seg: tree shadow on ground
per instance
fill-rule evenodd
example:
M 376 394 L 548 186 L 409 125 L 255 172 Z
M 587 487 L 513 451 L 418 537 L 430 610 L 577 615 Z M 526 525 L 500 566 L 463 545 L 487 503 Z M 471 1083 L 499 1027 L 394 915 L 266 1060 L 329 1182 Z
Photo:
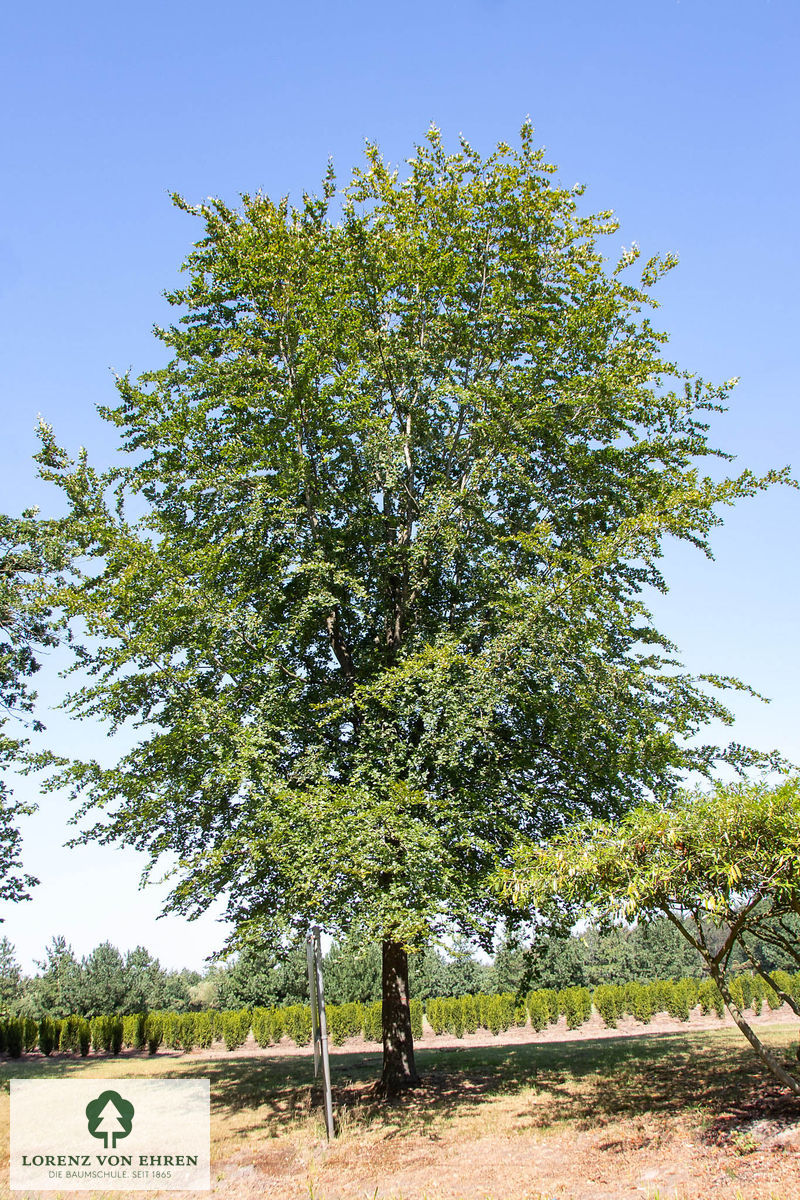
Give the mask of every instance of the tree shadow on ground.
M 336 1050 L 331 1055 L 334 1109 L 339 1123 L 353 1129 L 379 1123 L 389 1138 L 419 1133 L 436 1140 L 437 1127 L 498 1103 L 519 1127 L 543 1129 L 566 1122 L 583 1129 L 634 1116 L 697 1112 L 709 1142 L 723 1140 L 759 1120 L 769 1120 L 781 1127 L 800 1121 L 800 1102 L 776 1083 L 734 1031 L 708 1031 L 697 1033 L 662 1033 L 633 1037 L 473 1047 L 418 1048 L 417 1060 L 422 1086 L 388 1099 L 377 1096 L 374 1086 L 381 1070 L 381 1052 Z M 132 1077 L 209 1078 L 214 1106 L 253 1121 L 250 1128 L 276 1137 L 290 1126 L 321 1116 L 323 1098 L 310 1055 L 236 1055 L 212 1057 L 128 1055 L 120 1065 Z M 86 1067 L 120 1061 L 106 1056 L 83 1059 L 60 1055 L 47 1059 L 37 1055 L 9 1061 L 0 1066 L 0 1085 L 6 1090 L 8 1077 L 84 1078 Z M 794 1048 L 796 1031 L 788 1027 L 773 1031 L 769 1040 L 776 1050 Z
M 773 1082 L 749 1049 L 727 1030 L 719 1034 L 658 1034 L 632 1038 L 420 1050 L 416 1057 L 423 1084 L 388 1100 L 376 1095 L 374 1084 L 380 1073 L 380 1054 L 336 1052 L 331 1057 L 334 1108 L 340 1123 L 365 1127 L 376 1120 L 391 1127 L 390 1137 L 422 1132 L 435 1139 L 437 1125 L 471 1114 L 491 1103 L 520 1101 L 512 1116 L 527 1127 L 543 1129 L 567 1121 L 583 1129 L 634 1116 L 696 1112 L 703 1117 L 709 1139 L 771 1113 L 785 1124 L 800 1120 L 800 1103 Z M 179 1075 L 210 1078 L 214 1103 L 239 1114 L 251 1110 L 261 1130 L 266 1124 L 276 1132 L 321 1110 L 323 1098 L 310 1058 L 245 1057 L 181 1063 Z M 786 1032 L 786 1048 L 795 1033 Z

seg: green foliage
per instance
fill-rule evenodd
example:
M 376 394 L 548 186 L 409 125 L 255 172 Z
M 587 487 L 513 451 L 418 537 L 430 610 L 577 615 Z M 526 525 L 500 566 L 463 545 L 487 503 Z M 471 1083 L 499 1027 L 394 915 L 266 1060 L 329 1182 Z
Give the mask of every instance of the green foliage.
M 584 969 L 587 982 L 592 987 L 602 984 L 622 985 L 634 978 L 634 959 L 630 933 L 627 929 L 617 926 L 613 926 L 602 931 L 595 928 L 590 928 L 582 938 L 584 946 Z
M 773 917 L 765 917 L 761 929 L 758 933 L 749 935 L 747 939 L 746 954 L 737 955 L 737 960 L 745 964 L 759 967 L 768 973 L 778 969 L 785 970 L 790 974 L 796 972 L 798 965 L 798 945 L 800 945 L 800 914 L 794 911 L 785 911 Z
M 85 1016 L 93 1016 L 124 1011 L 126 1007 L 128 981 L 123 957 L 117 948 L 107 942 L 96 947 L 82 964 L 80 984 L 81 992 L 81 1010 Z
M 446 1031 L 459 1038 L 463 1037 L 464 1031 L 464 1008 L 462 999 L 458 997 L 451 997 L 443 1000 Z
M 520 978 L 528 990 L 537 990 L 546 985 L 561 990 L 569 987 L 661 979 L 678 979 L 701 974 L 702 960 L 697 951 L 686 942 L 669 920 L 665 919 L 643 922 L 633 926 L 591 927 L 579 936 L 557 929 L 539 929 L 531 945 L 513 952 L 503 947 L 495 961 L 495 977 L 503 953 L 516 965 L 510 979 Z
M 507 1006 L 504 1001 L 505 996 L 498 994 L 489 998 L 489 1003 L 487 1008 L 488 1026 L 490 1031 L 496 1035 L 508 1029 Z
M 653 1007 L 655 1013 L 664 1013 L 668 1012 L 671 1001 L 671 981 L 667 980 L 653 980 L 650 985 Z
M 255 1042 L 263 1049 L 273 1044 L 271 1025 L 269 1018 L 269 1014 L 270 1010 L 261 1006 L 256 1006 L 252 1012 L 252 1030 Z
M 360 1036 L 362 1032 L 364 1023 L 364 1013 L 362 1003 L 350 1003 L 339 1005 L 326 1005 L 327 1028 L 330 1041 L 334 1045 L 341 1045 L 349 1038 Z
M 461 1038 L 465 1032 L 474 1032 L 480 1026 L 490 1028 L 491 1012 L 497 1013 L 495 1019 L 499 1029 L 509 1027 L 502 1024 L 508 1013 L 508 997 L 488 996 L 483 994 L 476 996 L 445 997 L 431 998 L 425 1004 L 425 1015 L 434 1033 L 438 1035 L 447 1032 Z M 422 1036 L 422 1006 L 419 1000 L 411 1000 L 412 1033 L 416 1037 Z
M 139 947 L 123 956 L 111 943 L 102 943 L 80 962 L 63 937 L 55 937 L 46 950 L 44 960 L 38 964 L 41 973 L 34 978 L 17 985 L 16 1007 L 24 1006 L 27 1014 L 39 1019 L 46 1015 L 58 1019 L 74 1013 L 90 1017 L 110 1014 L 133 1015 L 145 1011 L 161 1010 L 184 1011 L 188 1007 L 190 981 L 201 977 L 195 972 L 166 972 L 144 947 Z M 2 988 L 2 949 L 0 945 L 0 992 Z
M 0 941 L 0 1016 L 7 1015 L 16 1015 L 16 1011 L 20 998 L 22 979 L 22 973 L 16 958 L 14 946 L 5 935 Z
M 33 1016 L 49 1015 L 54 1018 L 65 1018 L 72 1014 L 83 1014 L 82 967 L 64 938 L 59 936 L 53 938 L 45 951 L 45 959 L 38 963 L 41 974 L 34 982 L 32 1001 Z
M 17 1058 L 21 1056 L 25 1048 L 25 1020 L 20 1018 L 10 1018 L 6 1025 L 6 1043 L 9 1056 L 13 1058 Z
M 96 989 L 103 997 L 100 1002 L 106 1011 L 115 1010 L 124 1014 L 133 1015 L 149 1011 L 157 1011 L 169 1007 L 177 1008 L 174 973 L 166 972 L 145 947 L 139 946 L 125 955 L 122 971 L 123 990 L 121 1003 L 111 1003 L 110 988 L 104 988 L 101 978 L 97 978 Z M 113 975 L 109 983 L 113 986 L 116 982 Z
M 281 1038 L 287 1034 L 287 1027 L 284 1009 L 272 1009 L 271 1013 L 272 1035 L 273 1039 L 276 1043 L 280 1042 Z
M 184 969 L 179 971 L 163 971 L 163 990 L 159 989 L 160 994 L 163 995 L 163 1008 L 171 1011 L 186 1012 L 190 1008 L 192 992 L 201 979 L 198 972 Z
M 309 1005 L 291 1005 L 283 1009 L 284 1028 L 285 1034 L 293 1040 L 298 1046 L 310 1043 L 312 1033 L 311 1012 Z
M 770 973 L 770 978 L 774 986 L 765 988 L 765 998 L 770 1009 L 775 1010 L 781 1007 L 783 1000 L 781 992 L 792 997 L 794 991 L 792 978 L 788 972 L 781 970 L 776 970 Z
M 180 1018 L 179 1014 L 172 1012 L 165 1012 L 161 1014 L 163 1038 L 164 1044 L 170 1049 L 180 1049 Z
M 383 1034 L 383 1002 L 378 1000 L 371 1004 L 363 1005 L 363 1034 L 368 1042 L 379 1042 Z M 422 1027 L 422 1001 L 416 1001 L 420 1007 L 420 1032 Z M 422 1032 L 415 1033 L 413 1037 L 422 1037 Z
M 493 964 L 495 989 L 499 992 L 511 992 L 518 993 L 529 973 L 526 950 L 522 947 L 511 941 L 506 940 L 500 947 L 495 956 Z
M 302 1002 L 308 997 L 308 982 L 305 944 L 283 949 L 273 943 L 261 941 L 243 945 L 233 962 L 217 971 L 214 977 L 217 990 L 217 1001 L 223 1010 L 257 1007 L 274 1007 Z
M 752 981 L 750 977 L 746 975 L 740 975 L 736 981 L 738 996 L 741 1008 L 751 1008 L 751 1004 L 753 993 Z
M 608 1028 L 615 1028 L 619 1018 L 624 1012 L 625 997 L 624 992 L 624 986 L 609 984 L 607 985 L 599 985 L 594 991 L 592 999 L 595 1008 Z
M 687 997 L 687 1001 L 690 1011 L 697 1007 L 699 1000 L 700 979 L 694 975 L 688 975 L 676 981 L 684 990 Z
M 252 1020 L 251 1010 L 243 1009 L 236 1011 L 227 1011 L 222 1013 L 222 1037 L 228 1050 L 235 1050 L 244 1044 L 250 1031 Z
M 232 1011 L 226 1011 L 222 1013 L 222 1030 L 223 1038 L 226 1048 L 231 1051 L 237 1048 L 242 1044 L 243 1040 L 240 1033 L 240 1022 L 238 1021 L 236 1012 Z
M 461 1001 L 462 1005 L 463 1023 L 464 1032 L 468 1033 L 472 1033 L 476 1032 L 479 1024 L 479 1013 L 477 999 L 474 995 L 465 995 Z M 414 1037 L 421 1036 L 414 1031 Z M 414 1027 L 412 1011 L 412 1029 Z M 412 1001 L 412 1005 L 418 1003 L 417 1001 Z
M 61 1022 L 59 1045 L 61 1050 L 85 1056 L 88 1054 L 91 1042 L 91 1030 L 90 1023 L 84 1018 L 76 1014 L 71 1014 Z
M 111 1019 L 111 1045 L 110 1049 L 113 1056 L 120 1054 L 123 1044 L 123 1021 L 121 1017 L 116 1016 Z
M 144 1031 L 147 1048 L 149 1054 L 154 1055 L 157 1051 L 163 1040 L 164 1034 L 164 1023 L 162 1014 L 148 1013 L 145 1019 Z
M 178 1023 L 178 1038 L 180 1046 L 185 1052 L 191 1052 L 197 1043 L 195 1027 L 196 1021 L 196 1014 L 192 1013 L 185 1013 L 180 1016 Z
M 532 990 L 527 997 L 527 1005 L 532 1027 L 537 1032 L 543 1030 L 550 1021 L 550 1008 L 547 996 L 540 990 Z
M 641 983 L 636 980 L 624 985 L 624 1010 L 642 1024 L 649 1024 L 655 1011 L 655 998 L 654 991 L 651 985 Z
M 445 1032 L 446 1024 L 446 1020 L 443 1005 L 443 1000 L 439 998 L 433 997 L 427 1000 L 425 1006 L 425 1014 L 428 1022 L 434 1034 L 438 1036 Z
M 147 1014 L 142 1012 L 128 1015 L 123 1018 L 123 1044 L 137 1050 L 143 1049 L 147 1043 L 146 1028 Z
M 703 1013 L 723 1014 L 723 997 L 713 980 L 688 977 L 678 980 L 630 981 L 623 985 L 598 985 L 593 994 L 586 988 L 534 989 L 521 1005 L 512 993 L 466 995 L 458 997 L 430 997 L 424 1005 L 418 998 L 410 1000 L 412 1036 L 416 1039 L 423 1037 L 423 1012 L 433 1032 L 461 1037 L 482 1027 L 498 1035 L 513 1025 L 525 1026 L 529 1018 L 533 1030 L 539 1032 L 564 1015 L 568 1029 L 576 1029 L 590 1019 L 594 1006 L 607 1025 L 613 1027 L 624 1013 L 647 1025 L 655 1013 L 666 1013 L 681 1021 L 689 1020 L 692 1010 L 699 1005 Z M 134 1014 L 124 1018 L 104 1014 L 89 1022 L 75 1014 L 57 1023 L 45 1018 L 38 1026 L 39 1047 L 47 1054 L 54 1048 L 86 1054 L 90 1036 L 96 1052 L 118 1053 L 122 1044 L 156 1053 L 163 1040 L 170 1048 L 207 1048 L 220 1036 L 230 1051 L 242 1046 L 251 1028 L 259 1047 L 275 1046 L 285 1034 L 299 1045 L 307 1045 L 311 1035 L 310 1007 L 301 1005 L 283 1007 L 219 1012 Z M 333 1046 L 362 1035 L 369 1041 L 381 1042 L 382 1002 L 327 1005 L 328 1035 Z M 740 1008 L 758 1012 L 765 994 L 771 994 L 773 1007 L 780 1007 L 781 999 L 757 974 L 739 973 L 730 984 L 731 995 Z M 775 986 L 793 997 L 800 993 L 800 975 L 774 972 Z M 24 1049 L 36 1046 L 36 1023 L 20 1020 Z M 4 1050 L 11 1022 L 0 1022 L 0 1051 Z M 81 1051 L 81 1039 L 86 1037 L 86 1049 Z
M 125 1029 L 121 1019 L 111 1015 L 98 1016 L 90 1021 L 76 1013 L 72 1013 L 63 1020 L 54 1022 L 54 1030 L 58 1030 L 58 1048 L 85 1058 L 93 1044 L 96 1051 L 110 1052 L 108 1054 L 119 1054 L 125 1037 Z
M 38 1042 L 41 1052 L 46 1056 L 50 1055 L 57 1044 L 55 1025 L 51 1018 L 44 1017 L 39 1024 L 38 1035 Z
M 690 991 L 683 986 L 682 982 L 671 982 L 668 989 L 666 1005 L 667 1011 L 672 1018 L 682 1021 L 688 1021 L 690 1014 Z
M 24 1044 L 26 1052 L 30 1052 L 36 1049 L 38 1042 L 38 1038 L 39 1028 L 37 1022 L 33 1019 L 28 1017 L 23 1020 L 23 1032 Z
M 378 1000 L 371 1004 L 366 1004 L 363 1008 L 363 1034 L 368 1042 L 379 1042 L 383 1034 L 383 1002 Z M 415 1033 L 413 1037 L 422 1037 L 422 1001 L 417 1001 L 420 1007 L 419 1034 Z
M 278 1043 L 285 1032 L 285 1023 L 282 1009 L 258 1007 L 253 1010 L 252 1017 L 252 1027 L 254 1038 L 259 1046 L 266 1047 Z
M 695 948 L 691 946 L 668 919 L 662 918 L 639 923 L 629 933 L 631 979 L 641 980 L 699 978 L 702 973 L 702 960 Z
M 559 1012 L 565 1015 L 568 1029 L 577 1029 L 590 1018 L 592 1009 L 592 996 L 589 990 L 583 987 L 572 987 L 558 991 L 557 1002 Z
M 790 922 L 800 906 L 800 885 L 795 868 L 800 851 L 800 778 L 793 776 L 772 787 L 765 783 L 715 784 L 709 792 L 683 793 L 669 804 L 649 803 L 629 812 L 619 822 L 587 821 L 554 838 L 549 844 L 529 845 L 519 854 L 516 878 L 508 880 L 508 890 L 524 903 L 547 907 L 554 903 L 574 916 L 584 911 L 604 920 L 667 918 L 700 956 L 717 990 L 765 1066 L 796 1094 L 800 1094 L 800 1079 L 764 1045 L 743 1016 L 749 1007 L 759 1012 L 763 999 L 776 1008 L 782 1003 L 778 990 L 792 997 L 793 977 L 786 971 L 780 977 L 785 987 L 763 989 L 739 969 L 743 961 L 757 967 L 756 946 L 774 944 L 800 964 L 800 952 Z M 655 1005 L 685 1021 L 692 1006 L 699 1001 L 704 1012 L 721 1004 L 705 984 L 687 982 L 653 985 Z M 612 994 L 596 990 L 594 1003 L 614 1020 Z
M 583 939 L 563 933 L 543 931 L 538 932 L 532 944 L 523 951 L 524 969 L 520 983 L 533 992 L 549 987 L 555 991 L 574 986 L 584 986 L 586 982 L 586 944 Z
M 39 881 L 22 870 L 19 818 L 36 807 L 16 800 L 6 782 L 11 772 L 37 762 L 29 750 L 26 732 L 43 730 L 42 722 L 34 716 L 36 696 L 29 683 L 39 669 L 41 652 L 57 645 L 59 626 L 53 619 L 46 584 L 58 582 L 58 571 L 66 566 L 69 544 L 56 522 L 39 519 L 35 510 L 27 510 L 18 519 L 0 514 L 0 900 L 12 903 L 29 897 L 29 889 Z M 6 1002 L 0 978 L 0 1011 L 7 1011 Z
M 92 1018 L 89 1023 L 92 1047 L 96 1051 L 104 1051 L 114 1055 L 120 1054 L 124 1039 L 124 1026 L 122 1018 L 111 1015 L 103 1015 Z
M 669 805 L 643 804 L 617 822 L 594 821 L 579 825 L 545 845 L 530 846 L 520 852 L 518 878 L 509 884 L 519 897 L 535 897 L 541 903 L 558 894 L 576 910 L 587 909 L 608 919 L 669 917 L 671 923 L 696 949 L 705 963 L 719 965 L 743 937 L 774 936 L 775 922 L 797 902 L 800 892 L 793 870 L 795 857 L 800 853 L 800 780 L 792 778 L 773 788 L 763 784 L 714 785 L 709 792 L 683 793 Z M 720 933 L 715 946 L 708 927 L 684 915 L 700 911 Z
M 727 711 L 675 663 L 641 600 L 645 586 L 661 587 L 660 548 L 668 536 L 705 548 L 719 508 L 765 486 L 750 473 L 717 482 L 698 473 L 710 455 L 706 418 L 728 391 L 694 382 L 662 355 L 663 338 L 645 314 L 653 283 L 674 261 L 652 259 L 637 278 L 633 250 L 607 271 L 603 239 L 618 230 L 612 216 L 579 211 L 579 189 L 558 186 L 526 123 L 517 149 L 502 145 L 486 160 L 465 143 L 448 155 L 435 128 L 409 159 L 405 179 L 388 169 L 374 146 L 338 201 L 333 176 L 299 208 L 260 195 L 243 197 L 240 212 L 215 199 L 193 210 L 203 225 L 181 288 L 168 296 L 178 320 L 158 332 L 171 361 L 138 379 L 119 380 L 119 405 L 102 413 L 118 430 L 127 459 L 104 476 L 69 458 L 43 426 L 40 468 L 69 502 L 67 526 L 85 565 L 56 599 L 90 634 L 78 653 L 91 679 L 69 701 L 74 712 L 140 728 L 141 740 L 113 766 L 78 762 L 62 775 L 100 819 L 90 836 L 122 840 L 181 863 L 170 907 L 192 914 L 225 897 L 236 930 L 281 937 L 288 924 L 321 920 L 335 932 L 421 945 L 446 922 L 483 938 L 510 906 L 488 886 L 521 837 L 534 839 L 577 812 L 620 814 L 647 791 L 670 795 L 686 772 L 742 756 L 696 743 L 695 732 Z
M 367 1004 L 378 1000 L 381 995 L 381 947 L 375 943 L 364 944 L 357 938 L 350 938 L 338 943 L 334 943 L 324 960 L 325 995 L 327 1001 L 334 1005 L 353 1003 Z M 413 969 L 410 962 L 410 975 Z
M 196 1046 L 202 1049 L 210 1047 L 214 1040 L 214 1018 L 212 1013 L 206 1011 L 193 1014 L 194 1018 L 194 1022 L 193 1039 Z
M 540 990 L 548 1005 L 549 1011 L 549 1020 L 551 1024 L 557 1024 L 560 1014 L 558 1003 L 558 991 L 553 988 L 545 988 Z
M 82 1018 L 77 1015 L 73 1014 L 64 1019 L 61 1023 L 60 1049 L 75 1053 L 79 1053 L 79 1029 Z
M 472 953 L 468 944 L 463 942 L 459 942 L 445 955 L 429 949 L 425 957 L 429 963 L 433 957 L 438 958 L 441 964 L 440 970 L 430 972 L 439 976 L 441 984 L 438 994 L 453 997 L 462 997 L 479 993 L 501 990 L 497 981 L 495 968 L 479 962 Z

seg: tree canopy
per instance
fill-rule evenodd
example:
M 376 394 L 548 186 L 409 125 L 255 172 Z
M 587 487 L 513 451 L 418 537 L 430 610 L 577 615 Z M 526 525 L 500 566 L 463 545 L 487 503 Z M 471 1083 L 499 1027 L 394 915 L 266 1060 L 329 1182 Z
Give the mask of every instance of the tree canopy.
M 0 900 L 15 901 L 28 898 L 28 889 L 38 881 L 22 870 L 21 861 L 21 837 L 18 825 L 20 816 L 31 811 L 31 806 L 15 799 L 7 780 L 8 773 L 29 763 L 29 733 L 43 730 L 42 722 L 35 715 L 36 692 L 31 688 L 31 680 L 40 668 L 41 653 L 57 643 L 58 631 L 46 599 L 46 584 L 65 560 L 66 543 L 53 523 L 40 520 L 34 510 L 27 510 L 19 518 L 0 514 Z
M 89 634 L 77 663 L 88 674 L 69 699 L 73 713 L 139 728 L 139 742 L 114 765 L 73 763 L 66 776 L 96 821 L 87 836 L 120 840 L 176 862 L 171 907 L 191 916 L 223 895 L 238 937 L 293 936 L 316 920 L 333 935 L 380 940 L 402 978 L 405 950 L 454 930 L 490 941 L 498 918 L 514 911 L 486 885 L 521 837 L 539 839 L 586 815 L 618 815 L 650 794 L 674 794 L 687 772 L 753 761 L 748 751 L 698 743 L 694 736 L 712 719 L 731 720 L 713 688 L 743 686 L 730 679 L 690 677 L 649 617 L 644 589 L 666 587 L 658 563 L 667 535 L 705 551 L 721 508 L 787 475 L 714 477 L 700 472 L 704 460 L 725 458 L 708 440 L 708 415 L 723 409 L 728 388 L 709 385 L 663 357 L 664 335 L 651 324 L 652 287 L 674 260 L 651 258 L 641 270 L 635 247 L 608 265 L 602 242 L 618 230 L 611 213 L 583 214 L 581 187 L 563 188 L 525 124 L 519 144 L 483 157 L 465 142 L 449 154 L 434 127 L 401 172 L 390 169 L 374 145 L 343 190 L 330 168 L 320 193 L 298 203 L 245 194 L 239 207 L 174 199 L 203 226 L 179 288 L 168 294 L 178 319 L 156 333 L 172 358 L 164 368 L 118 380 L 119 403 L 101 414 L 119 429 L 124 465 L 105 472 L 70 457 L 43 425 L 40 469 L 70 501 L 66 527 L 89 565 L 58 598 Z

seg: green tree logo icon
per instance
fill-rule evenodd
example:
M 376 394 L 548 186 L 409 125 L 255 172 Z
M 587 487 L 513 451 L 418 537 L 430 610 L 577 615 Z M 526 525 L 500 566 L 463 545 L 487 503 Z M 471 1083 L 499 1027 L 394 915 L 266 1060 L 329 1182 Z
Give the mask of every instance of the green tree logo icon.
M 135 1107 L 113 1090 L 106 1090 L 86 1106 L 89 1133 L 94 1137 L 103 1139 L 105 1149 L 109 1148 L 114 1149 L 119 1138 L 127 1137 L 131 1132 Z

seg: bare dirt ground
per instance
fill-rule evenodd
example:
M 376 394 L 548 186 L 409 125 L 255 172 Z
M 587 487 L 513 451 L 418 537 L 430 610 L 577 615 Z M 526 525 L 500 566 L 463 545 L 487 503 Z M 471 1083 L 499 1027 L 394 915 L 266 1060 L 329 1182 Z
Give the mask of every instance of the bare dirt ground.
M 212 1200 L 575 1200 L 800 1200 L 800 1102 L 772 1082 L 730 1020 L 696 1016 L 689 1025 L 663 1017 L 644 1027 L 626 1018 L 615 1031 L 606 1029 L 598 1017 L 575 1032 L 556 1025 L 538 1035 L 529 1029 L 512 1029 L 497 1038 L 481 1033 L 459 1039 L 428 1034 L 416 1047 L 423 1085 L 390 1104 L 377 1099 L 372 1086 L 381 1065 L 376 1044 L 351 1041 L 331 1054 L 339 1137 L 328 1145 L 320 1118 L 320 1088 L 312 1082 L 308 1050 L 288 1045 L 262 1050 L 251 1043 L 232 1054 L 218 1050 L 67 1061 L 29 1059 L 2 1072 L 114 1077 L 172 1076 L 210 1078 L 212 1095 Z M 796 1045 L 797 1025 L 781 1010 L 752 1020 L 767 1044 L 788 1057 Z M 100 1194 L 122 1200 L 122 1193 Z
M 498 1039 L 485 1032 L 457 1038 L 429 1034 L 418 1043 L 421 1061 L 428 1046 L 436 1052 L 437 1067 L 424 1073 L 424 1086 L 390 1108 L 369 1105 L 368 1086 L 338 1085 L 334 1093 L 342 1130 L 336 1143 L 281 1143 L 254 1156 L 243 1150 L 228 1159 L 216 1184 L 221 1196 L 249 1200 L 257 1195 L 282 1200 L 304 1195 L 321 1200 L 587 1200 L 796 1200 L 800 1195 L 800 1104 L 765 1076 L 730 1018 L 696 1015 L 689 1026 L 664 1015 L 645 1027 L 627 1017 L 609 1030 L 598 1016 L 576 1031 L 567 1031 L 563 1022 L 537 1034 L 528 1029 L 511 1029 Z M 788 1009 L 752 1019 L 763 1039 L 788 1049 L 796 1027 L 787 1026 Z M 543 1063 L 514 1071 L 514 1056 L 537 1045 L 549 1048 Z M 349 1055 L 337 1049 L 332 1052 L 333 1080 L 348 1070 Z M 484 1056 L 469 1050 L 503 1055 L 505 1069 L 496 1080 Z M 571 1043 L 584 1044 L 590 1058 L 576 1061 Z M 603 1058 L 614 1040 L 611 1062 L 602 1065 Z M 280 1047 L 274 1053 L 297 1054 L 296 1048 Z

